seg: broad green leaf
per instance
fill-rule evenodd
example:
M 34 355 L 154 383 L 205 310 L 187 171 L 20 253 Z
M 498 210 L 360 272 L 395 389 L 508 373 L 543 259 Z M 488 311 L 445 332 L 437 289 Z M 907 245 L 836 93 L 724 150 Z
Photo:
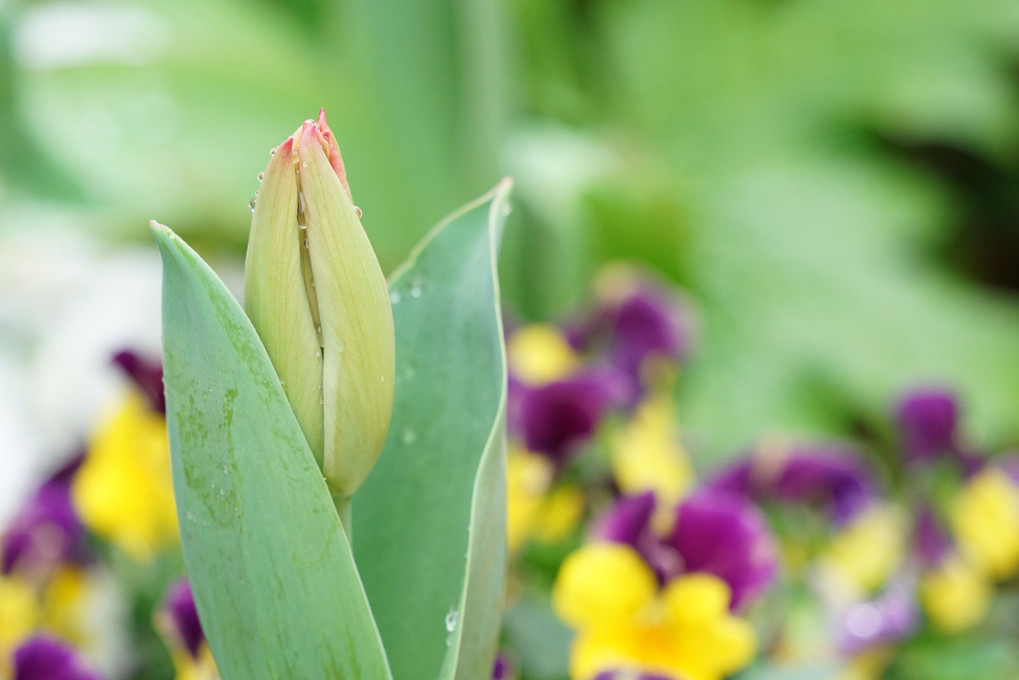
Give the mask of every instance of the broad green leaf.
M 203 625 L 224 680 L 331 678 L 374 680 L 390 677 L 386 659 L 348 544 L 321 473 L 302 434 L 266 352 L 241 308 L 207 265 L 183 241 L 164 226 L 153 229 L 164 263 L 164 363 L 168 426 L 173 462 L 173 474 L 185 561 Z
M 472 680 L 489 677 L 496 647 L 505 570 L 505 505 L 504 432 L 506 377 L 495 256 L 507 207 L 508 181 L 439 225 L 394 277 L 390 287 L 396 333 L 396 394 L 391 428 L 378 465 L 355 496 L 353 506 L 354 550 L 396 679 L 437 678 Z

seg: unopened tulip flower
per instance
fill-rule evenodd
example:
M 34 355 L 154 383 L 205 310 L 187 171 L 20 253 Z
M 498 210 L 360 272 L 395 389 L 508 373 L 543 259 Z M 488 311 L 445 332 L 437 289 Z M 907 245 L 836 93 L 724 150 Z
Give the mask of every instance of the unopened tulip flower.
M 385 440 L 392 408 L 395 364 L 395 345 L 393 319 L 385 279 L 353 203 L 338 147 L 322 110 L 317 121 L 308 121 L 276 149 L 267 167 L 254 209 L 245 269 L 245 310 L 267 351 L 302 430 L 333 491 L 341 497 L 350 497 L 372 469 Z

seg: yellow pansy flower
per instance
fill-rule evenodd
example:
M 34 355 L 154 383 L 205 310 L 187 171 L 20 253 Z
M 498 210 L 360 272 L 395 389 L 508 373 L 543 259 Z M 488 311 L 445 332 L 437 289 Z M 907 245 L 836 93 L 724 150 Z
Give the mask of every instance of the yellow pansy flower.
M 8 659 L 11 651 L 26 637 L 31 633 L 38 621 L 38 605 L 34 589 L 28 584 L 14 576 L 8 577 L 0 576 L 0 661 Z
M 822 560 L 822 567 L 838 586 L 851 590 L 856 594 L 868 595 L 876 591 L 901 564 L 905 547 L 905 518 L 901 510 L 892 506 L 874 505 L 863 512 L 845 529 L 833 539 Z
M 113 542 L 135 559 L 142 561 L 150 559 L 156 553 L 178 543 L 178 528 L 173 492 L 169 447 L 164 416 L 149 408 L 141 395 L 131 392 L 116 411 L 102 423 L 92 440 L 86 457 L 75 478 L 72 489 L 72 498 L 83 523 L 98 535 Z
M 558 616 L 578 631 L 571 648 L 570 671 L 572 680 L 589 680 L 605 670 L 628 668 L 647 673 L 658 673 L 688 680 L 718 680 L 746 666 L 756 653 L 756 637 L 751 625 L 728 612 L 731 594 L 725 582 L 708 573 L 692 573 L 678 576 L 660 589 L 654 574 L 638 553 L 629 546 L 612 543 L 594 543 L 576 550 L 563 563 L 552 590 L 552 604 Z
M 952 510 L 951 521 L 956 540 L 963 555 L 979 569 L 996 579 L 1005 579 L 1019 572 L 1019 487 L 1000 469 L 989 467 L 975 476 L 960 493 Z
M 991 604 L 992 586 L 987 577 L 959 555 L 953 554 L 944 558 L 936 569 L 924 575 L 920 584 L 920 597 L 925 610 L 934 626 L 944 633 L 951 634 L 962 632 L 978 624 L 986 615 Z
M 667 392 L 663 391 L 647 397 L 636 411 L 632 419 L 616 433 L 611 444 L 611 459 L 614 477 L 621 491 L 627 496 L 653 490 L 662 508 L 670 507 L 681 500 L 690 488 L 694 479 L 694 472 L 688 456 L 682 446 L 675 416 L 675 406 L 671 397 Z
M 575 369 L 579 363 L 578 357 L 561 332 L 551 324 L 529 324 L 513 332 L 507 342 L 507 356 L 510 372 L 522 382 L 533 385 L 545 384 L 565 377 Z

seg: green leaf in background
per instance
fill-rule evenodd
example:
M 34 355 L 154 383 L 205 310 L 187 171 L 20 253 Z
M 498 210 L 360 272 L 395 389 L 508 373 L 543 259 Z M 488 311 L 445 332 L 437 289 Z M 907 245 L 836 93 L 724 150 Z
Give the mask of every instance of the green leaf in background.
M 353 499 L 354 551 L 397 680 L 436 678 L 471 680 L 489 677 L 496 649 L 505 573 L 505 473 L 503 461 L 506 378 L 495 256 L 508 206 L 509 182 L 503 182 L 492 192 L 462 209 L 438 227 L 394 276 L 390 287 L 396 333 L 396 395 L 389 437 L 375 469 Z
M 564 680 L 569 677 L 569 648 L 574 636 L 573 631 L 562 623 L 555 615 L 547 598 L 540 595 L 524 597 L 505 613 L 503 624 L 503 635 L 505 647 L 512 652 L 514 658 L 519 664 L 522 675 L 529 680 Z
M 164 363 L 168 426 L 173 462 L 173 473 L 185 561 L 206 636 L 223 677 L 228 680 L 326 678 L 375 680 L 390 677 L 384 652 L 346 538 L 321 473 L 302 434 L 266 352 L 243 311 L 215 274 L 180 238 L 164 227 L 155 227 L 155 235 L 164 263 Z

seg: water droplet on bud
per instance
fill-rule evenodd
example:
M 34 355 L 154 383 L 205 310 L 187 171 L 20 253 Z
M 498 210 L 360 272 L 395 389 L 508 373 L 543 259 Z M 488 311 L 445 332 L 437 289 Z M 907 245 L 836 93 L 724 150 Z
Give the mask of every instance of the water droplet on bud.
M 363 212 L 360 207 L 356 206 L 354 206 L 355 215 L 360 220 L 363 216 Z

